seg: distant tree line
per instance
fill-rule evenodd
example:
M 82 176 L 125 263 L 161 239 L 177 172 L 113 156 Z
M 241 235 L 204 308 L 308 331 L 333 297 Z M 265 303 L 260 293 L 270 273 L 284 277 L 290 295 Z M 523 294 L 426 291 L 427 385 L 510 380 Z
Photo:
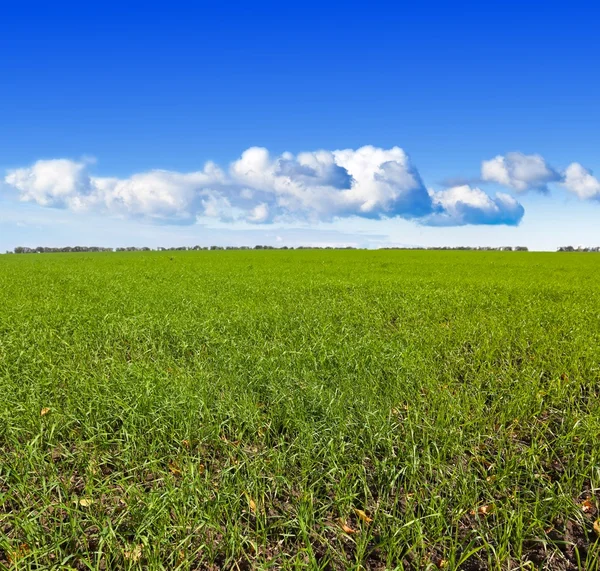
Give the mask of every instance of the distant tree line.
M 557 252 L 600 252 L 600 248 L 599 246 L 593 247 L 585 247 L 581 246 L 577 247 L 569 246 L 558 247 Z
M 454 251 L 528 251 L 528 248 L 524 246 L 508 246 L 498 247 L 476 246 L 473 247 L 469 246 L 458 246 L 454 247 L 448 246 L 435 246 L 431 247 L 413 247 L 409 248 L 403 247 L 385 247 L 379 249 L 388 250 L 431 250 L 440 251 L 438 250 L 447 251 L 449 250 Z
M 104 252 L 113 251 L 112 248 L 80 246 L 56 248 L 54 247 L 43 247 L 31 248 L 18 246 L 20 247 L 14 248 L 14 254 L 19 254 L 51 253 L 80 252 Z
M 350 246 L 341 248 L 310 246 L 299 246 L 295 248 L 286 246 L 277 247 L 268 245 L 244 246 L 203 246 L 195 245 L 197 246 L 159 247 L 153 249 L 149 247 L 121 247 L 113 248 L 89 246 L 61 247 L 40 247 L 32 248 L 20 246 L 11 251 L 5 252 L 8 254 L 29 254 L 52 253 L 87 252 L 125 252 L 170 251 L 231 250 L 272 250 L 276 249 L 280 250 L 307 249 L 357 249 Z
M 29 254 L 52 253 L 85 252 L 111 252 L 162 251 L 241 250 L 303 250 L 307 249 L 322 250 L 349 250 L 362 249 L 351 246 L 342 247 L 326 246 L 283 246 L 279 247 L 267 245 L 243 246 L 205 246 L 195 245 L 197 246 L 161 247 L 153 248 L 147 247 L 122 247 L 112 248 L 92 246 L 56 247 L 41 247 L 32 248 L 20 246 L 6 252 L 8 254 Z M 510 246 L 496 247 L 476 246 L 472 247 L 468 246 L 436 246 L 432 247 L 382 247 L 381 250 L 404 250 L 465 251 L 507 251 L 524 252 L 529 250 L 524 246 Z M 564 246 L 557 248 L 557 252 L 600 252 L 600 246 L 591 247 L 577 246 Z
M 7 251 L 6 254 L 28 254 L 82 252 L 107 252 L 166 251 L 235 250 L 302 250 L 306 249 L 325 250 L 348 250 L 361 249 L 350 246 L 343 247 L 325 246 L 299 246 L 293 247 L 283 246 L 279 247 L 267 245 L 245 246 L 205 246 L 195 245 L 197 246 L 159 247 L 154 249 L 147 247 L 123 247 L 111 248 L 92 246 L 56 247 L 39 247 L 33 248 L 18 246 L 12 251 Z M 460 246 L 456 247 L 443 246 L 439 247 L 383 247 L 382 250 L 447 250 L 470 251 L 528 251 L 527 247 L 522 246 L 486 247 L 476 247 Z M 568 252 L 575 251 L 599 251 L 600 248 L 574 248 L 569 246 L 557 249 Z

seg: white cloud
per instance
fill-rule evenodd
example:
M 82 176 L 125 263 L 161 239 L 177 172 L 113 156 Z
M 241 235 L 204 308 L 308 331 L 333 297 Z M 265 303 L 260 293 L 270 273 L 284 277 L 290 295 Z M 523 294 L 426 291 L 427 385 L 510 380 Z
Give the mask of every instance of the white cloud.
M 10 171 L 5 178 L 5 182 L 20 191 L 23 200 L 36 202 L 43 206 L 66 207 L 72 208 L 76 207 L 79 198 L 88 195 L 92 189 L 91 181 L 86 171 L 87 162 L 77 162 L 65 159 L 54 159 L 52 160 L 39 160 L 30 167 L 17 169 Z
M 92 180 L 96 190 L 89 203 L 89 207 L 98 205 L 112 212 L 136 216 L 145 216 L 150 218 L 180 220 L 194 219 L 192 205 L 197 198 L 196 193 L 197 186 L 206 180 L 202 173 L 191 173 L 185 174 L 163 171 L 151 171 L 151 172 L 136 174 L 126 179 L 104 178 L 96 178 Z
M 405 152 L 397 146 L 389 150 L 368 146 L 355 150 L 349 149 L 330 152 L 325 150 L 301 153 L 295 156 L 287 152 L 273 159 L 265 148 L 249 148 L 230 167 L 231 178 L 237 183 L 256 191 L 266 193 L 277 208 L 284 213 L 305 213 L 309 218 L 330 219 L 336 216 L 358 215 L 368 217 L 401 216 L 409 218 L 429 213 L 431 206 L 427 191 Z
M 265 203 L 261 203 L 252 209 L 247 217 L 247 221 L 254 223 L 264 223 L 268 221 L 269 217 L 269 206 Z
M 406 152 L 398 147 L 387 149 L 365 146 L 355 150 L 318 151 L 271 156 L 267 149 L 255 147 L 248 149 L 224 171 L 213 163 L 207 163 L 202 170 L 187 173 L 159 170 L 138 173 L 126 178 L 98 177 L 90 174 L 87 161 L 72 161 L 65 159 L 39 161 L 30 167 L 9 171 L 4 180 L 19 193 L 21 200 L 36 202 L 42 206 L 59 207 L 79 211 L 85 210 L 175 224 L 192 224 L 200 217 L 210 217 L 230 222 L 236 220 L 257 223 L 298 220 L 325 221 L 353 216 L 376 219 L 398 217 L 418 220 L 426 224 L 442 219 L 448 224 L 515 224 L 518 203 L 505 195 L 498 195 L 493 199 L 480 190 L 460 191 L 453 189 L 432 194 L 427 190 Z
M 553 168 L 539 155 L 526 155 L 519 153 L 509 153 L 505 156 L 498 156 L 491 160 L 482 162 L 481 174 L 482 180 L 496 182 L 520 192 L 524 192 L 528 190 L 548 191 L 548 183 L 555 182 L 560 184 L 566 189 L 584 200 L 593 199 L 600 199 L 600 180 L 593 175 L 591 171 L 577 162 L 571 163 L 563 172 Z
M 235 219 L 234 213 L 234 209 L 228 198 L 216 191 L 205 190 L 201 193 L 202 197 L 201 202 L 201 208 L 192 210 L 197 215 L 195 216 L 202 215 L 211 218 L 215 218 L 229 222 Z
M 563 184 L 567 190 L 575 194 L 581 199 L 600 199 L 600 180 L 594 176 L 591 171 L 585 168 L 580 163 L 572 163 L 566 168 L 564 175 Z
M 481 176 L 484 181 L 496 182 L 520 192 L 535 190 L 542 192 L 548 192 L 547 183 L 559 181 L 561 176 L 545 162 L 544 158 L 537 154 L 527 155 L 517 152 L 511 152 L 504 156 L 499 155 L 492 159 L 482 162 L 481 169 Z
M 446 225 L 493 224 L 518 225 L 523 217 L 524 210 L 521 204 L 510 195 L 503 193 L 496 193 L 493 198 L 479 188 L 475 188 L 468 185 L 461 185 L 441 191 L 430 191 L 434 205 L 438 208 L 438 211 L 425 221 L 431 225 Z
M 365 146 L 355 151 L 350 149 L 333 152 L 337 164 L 345 169 L 355 182 L 354 184 L 344 191 L 344 200 L 361 214 L 368 217 L 377 217 L 379 212 L 410 218 L 422 216 L 431 212 L 431 202 L 427 191 L 417 171 L 412 165 L 407 154 L 398 147 L 386 150 L 370 146 Z

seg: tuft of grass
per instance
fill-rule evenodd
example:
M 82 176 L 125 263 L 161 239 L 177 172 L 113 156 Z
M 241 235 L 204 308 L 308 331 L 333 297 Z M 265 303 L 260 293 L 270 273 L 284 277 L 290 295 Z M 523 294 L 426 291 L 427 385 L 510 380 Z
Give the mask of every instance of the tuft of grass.
M 81 254 L 0 257 L 0 567 L 11 569 L 543 569 L 598 570 L 600 486 L 600 260 L 596 256 L 490 252 L 326 251 L 197 252 Z

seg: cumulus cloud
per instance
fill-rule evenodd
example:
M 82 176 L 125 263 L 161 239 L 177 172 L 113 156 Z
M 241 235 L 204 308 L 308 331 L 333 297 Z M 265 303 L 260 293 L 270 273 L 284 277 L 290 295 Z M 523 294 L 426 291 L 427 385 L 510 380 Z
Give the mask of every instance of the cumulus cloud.
M 261 203 L 254 207 L 250 212 L 247 218 L 248 221 L 254 223 L 266 223 L 269 219 L 269 206 L 265 203 Z
M 406 153 L 398 147 L 386 150 L 370 146 L 366 146 L 356 150 L 322 151 L 301 153 L 296 156 L 288 153 L 272 158 L 266 148 L 249 148 L 230 167 L 231 178 L 235 182 L 263 194 L 261 198 L 269 198 L 279 213 L 303 213 L 309 217 L 326 220 L 339 216 L 353 215 L 376 218 L 398 216 L 409 218 L 421 216 L 431 211 L 431 202 L 427 191 Z
M 174 224 L 192 224 L 200 217 L 211 217 L 226 221 L 245 221 L 256 224 L 295 220 L 328 221 L 337 218 L 355 216 L 377 219 L 399 217 L 416 220 L 424 224 L 517 224 L 522 215 L 522 207 L 510 196 L 497 194 L 493 199 L 482 191 L 465 185 L 438 192 L 428 191 L 406 152 L 398 147 L 387 149 L 365 146 L 358 149 L 328 150 L 272 156 L 267 149 L 256 147 L 248 149 L 225 170 L 210 162 L 201 170 L 187 173 L 159 170 L 138 173 L 126 178 L 100 177 L 90 174 L 89 161 L 74 161 L 63 159 L 40 161 L 29 167 L 8 171 L 4 181 L 18 192 L 22 200 L 35 202 L 43 206 L 65 208 L 78 211 L 87 210 Z
M 600 199 L 600 180 L 594 176 L 591 171 L 585 168 L 580 163 L 571 163 L 564 172 L 563 184 L 567 190 L 575 194 L 582 199 Z
M 5 182 L 20 191 L 22 200 L 33 201 L 43 206 L 76 208 L 79 198 L 87 196 L 91 193 L 93 186 L 90 178 L 86 171 L 87 162 L 78 162 L 65 159 L 55 159 L 53 160 L 39 160 L 30 167 L 17 169 L 10 171 L 5 178 Z
M 549 183 L 557 183 L 582 200 L 600 200 L 600 180 L 588 169 L 576 162 L 571 163 L 564 171 L 552 168 L 541 155 L 526 155 L 516 152 L 500 155 L 491 160 L 482 162 L 481 173 L 482 181 L 496 182 L 519 192 L 534 190 L 547 193 Z
M 465 185 L 460 185 L 441 191 L 430 191 L 433 203 L 437 211 L 425 221 L 431 225 L 452 225 L 452 226 L 473 224 L 512 225 L 518 225 L 524 214 L 524 207 L 510 195 L 503 193 L 496 193 L 494 197 L 487 194 L 482 189 Z
M 225 181 L 225 175 L 213 163 L 208 163 L 201 172 L 182 173 L 157 170 L 137 174 L 125 179 L 95 177 L 91 179 L 95 191 L 86 197 L 88 207 L 131 216 L 184 223 L 193 223 L 198 212 L 208 216 L 222 217 L 230 206 L 227 200 L 215 189 Z
M 499 155 L 492 159 L 482 162 L 481 169 L 481 176 L 483 181 L 495 182 L 520 192 L 535 190 L 541 192 L 548 192 L 548 183 L 560 181 L 561 176 L 547 164 L 543 157 L 537 154 L 527 155 L 517 152 L 511 152 L 504 156 Z

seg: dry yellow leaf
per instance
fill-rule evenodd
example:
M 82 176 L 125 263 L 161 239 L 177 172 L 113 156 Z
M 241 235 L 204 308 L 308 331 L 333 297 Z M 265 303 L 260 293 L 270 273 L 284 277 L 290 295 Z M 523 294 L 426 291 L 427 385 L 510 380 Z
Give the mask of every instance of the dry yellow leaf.
M 600 538 L 600 519 L 598 519 L 594 522 L 593 527 L 593 528 L 597 536 L 598 535 Z
M 7 552 L 8 558 L 10 563 L 15 564 L 21 559 L 27 556 L 30 551 L 28 544 L 22 542 L 18 547 L 11 551 Z
M 354 509 L 354 511 L 359 518 L 365 523 L 368 524 L 370 523 L 374 520 L 366 514 L 363 510 L 358 509 Z
M 340 518 L 339 521 L 341 528 L 345 533 L 349 534 L 353 534 L 357 533 L 357 531 L 351 527 L 346 524 L 343 519 Z
M 248 496 L 247 496 L 249 508 L 254 513 L 256 513 L 256 504 L 253 499 Z
M 182 549 L 180 549 L 178 553 L 178 562 L 177 560 L 178 565 L 181 565 L 185 560 L 186 555 L 184 550 Z
M 139 544 L 134 546 L 130 549 L 124 551 L 124 558 L 133 562 L 137 562 L 141 559 L 142 553 L 142 546 L 143 545 Z
M 83 507 L 88 507 L 90 506 L 96 501 L 90 498 L 81 498 L 75 501 L 78 504 Z
M 493 512 L 493 505 L 482 505 L 484 506 L 480 506 L 476 509 L 470 511 L 471 515 L 487 515 Z
M 98 463 L 96 459 L 92 458 L 89 463 L 88 466 L 89 471 L 94 475 L 98 474 L 99 470 L 99 468 Z
M 587 499 L 581 503 L 581 508 L 584 513 L 588 513 L 594 509 L 594 503 L 589 499 Z
M 49 407 L 43 407 L 40 412 L 40 416 L 44 416 L 48 414 L 51 410 Z
M 403 404 L 398 406 L 391 409 L 391 413 L 395 415 L 402 415 L 402 411 L 408 411 L 409 407 L 407 404 Z
M 174 475 L 179 475 L 181 474 L 181 470 L 177 464 L 176 462 L 172 461 L 171 463 L 170 461 L 168 467 L 170 472 Z

